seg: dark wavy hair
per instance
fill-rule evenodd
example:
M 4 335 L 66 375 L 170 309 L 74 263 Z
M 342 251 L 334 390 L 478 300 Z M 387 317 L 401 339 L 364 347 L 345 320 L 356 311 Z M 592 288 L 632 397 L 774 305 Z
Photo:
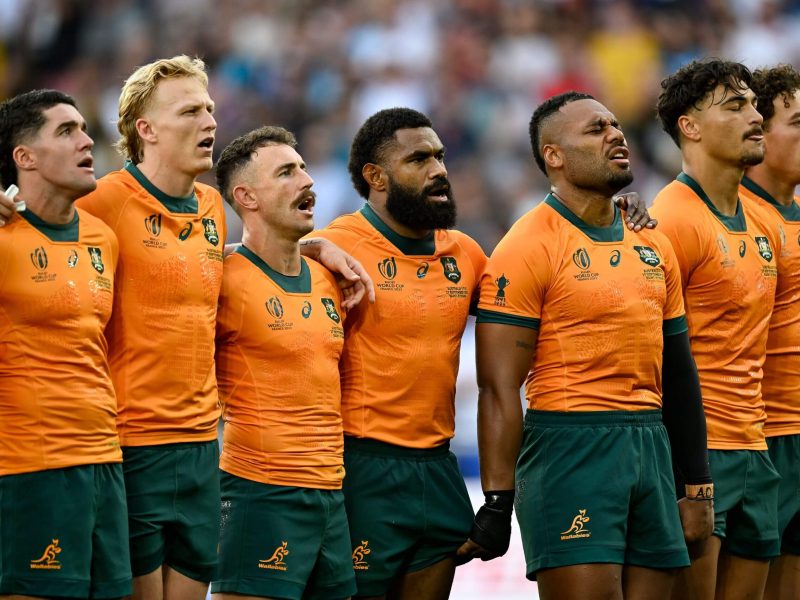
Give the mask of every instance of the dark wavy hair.
M 752 74 L 746 66 L 740 63 L 714 58 L 693 62 L 681 67 L 678 71 L 661 81 L 662 90 L 657 101 L 657 115 L 663 129 L 680 148 L 680 137 L 678 125 L 679 118 L 692 108 L 698 109 L 700 103 L 720 85 L 725 86 L 726 91 L 739 90 L 750 87 L 752 80 Z
M 46 121 L 43 112 L 59 104 L 66 104 L 76 107 L 75 100 L 70 96 L 60 91 L 48 89 L 39 89 L 18 95 L 5 101 L 0 104 L 0 185 L 5 188 L 18 182 L 16 166 L 13 157 L 14 148 L 32 138 L 37 134 Z
M 359 195 L 366 199 L 369 197 L 369 185 L 362 175 L 363 166 L 369 163 L 378 164 L 384 159 L 385 153 L 396 141 L 395 134 L 397 130 L 410 128 L 433 127 L 429 118 L 422 113 L 412 109 L 396 107 L 382 110 L 369 117 L 357 132 L 352 143 L 349 157 L 348 168 L 353 185 Z
M 578 100 L 589 99 L 596 99 L 588 93 L 573 91 L 569 91 L 558 95 L 550 97 L 537 107 L 533 113 L 529 125 L 529 134 L 531 147 L 535 161 L 538 166 L 543 173 L 547 174 L 544 160 L 541 151 L 541 130 L 542 122 L 558 111 L 567 104 Z
M 290 132 L 282 127 L 276 126 L 263 126 L 237 138 L 228 144 L 221 154 L 216 166 L 216 180 L 218 189 L 227 202 L 235 209 L 236 206 L 230 193 L 231 182 L 237 173 L 250 163 L 254 152 L 263 147 L 275 144 L 283 144 L 295 148 L 297 144 L 295 136 Z
M 774 101 L 779 95 L 787 107 L 791 96 L 800 89 L 800 72 L 790 65 L 786 64 L 781 64 L 774 67 L 755 70 L 750 87 L 757 96 L 757 109 L 764 119 L 764 129 L 768 128 L 768 122 L 774 115 Z

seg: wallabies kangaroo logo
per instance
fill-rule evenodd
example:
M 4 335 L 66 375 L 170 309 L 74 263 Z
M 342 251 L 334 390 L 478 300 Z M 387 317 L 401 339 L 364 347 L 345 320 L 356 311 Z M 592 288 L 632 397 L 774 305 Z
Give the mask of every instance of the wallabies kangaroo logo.
M 370 567 L 364 557 L 372 552 L 368 545 L 368 540 L 362 540 L 361 544 L 355 548 L 352 555 L 354 569 L 366 570 Z
M 60 570 L 60 562 L 56 558 L 57 554 L 61 553 L 62 550 L 59 546 L 59 539 L 52 539 L 52 543 L 47 546 L 40 558 L 31 561 L 30 565 L 32 569 L 53 569 Z
M 571 526 L 565 531 L 561 533 L 561 540 L 576 538 L 589 537 L 591 534 L 589 530 L 585 528 L 585 523 L 590 522 L 590 517 L 586 516 L 587 509 L 579 509 L 578 514 L 573 518 Z
M 263 560 L 259 560 L 259 567 L 262 568 L 273 569 L 286 571 L 287 567 L 284 561 L 285 557 L 291 552 L 287 549 L 288 542 L 283 540 L 281 545 L 277 547 L 269 559 Z

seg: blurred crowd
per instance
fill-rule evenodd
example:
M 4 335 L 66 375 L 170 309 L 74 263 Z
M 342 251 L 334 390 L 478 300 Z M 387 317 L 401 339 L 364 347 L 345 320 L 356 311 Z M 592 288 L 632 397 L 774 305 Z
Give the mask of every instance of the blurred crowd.
M 784 62 L 800 64 L 800 0 L 638 0 L 190 0 L 0 0 L 0 99 L 36 87 L 54 87 L 74 94 L 94 136 L 97 176 L 123 164 L 110 146 L 117 137 L 115 121 L 120 84 L 136 67 L 157 58 L 183 53 L 202 57 L 210 68 L 210 92 L 217 104 L 217 154 L 234 137 L 261 124 L 280 124 L 295 131 L 318 193 L 317 226 L 322 226 L 338 214 L 359 208 L 362 202 L 351 187 L 346 168 L 349 143 L 362 120 L 384 106 L 410 106 L 429 113 L 447 148 L 447 164 L 459 208 L 459 228 L 475 237 L 488 253 L 513 221 L 542 198 L 547 185 L 531 159 L 527 128 L 532 110 L 543 98 L 572 88 L 593 93 L 617 115 L 633 148 L 635 181 L 632 187 L 648 199 L 681 168 L 678 153 L 653 120 L 660 79 L 691 59 L 711 55 L 739 60 L 754 68 Z

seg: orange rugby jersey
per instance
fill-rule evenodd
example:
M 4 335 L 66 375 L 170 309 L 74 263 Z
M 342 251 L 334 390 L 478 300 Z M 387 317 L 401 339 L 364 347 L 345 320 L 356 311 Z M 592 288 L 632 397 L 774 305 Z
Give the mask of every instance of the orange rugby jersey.
M 767 437 L 800 433 L 800 198 L 796 197 L 794 203 L 788 206 L 781 205 L 767 192 L 751 180 L 745 177 L 740 188 L 741 197 L 760 206 L 766 222 L 777 233 L 780 243 L 780 249 L 777 256 L 778 282 L 767 342 L 767 350 L 762 387 L 767 416 L 764 432 Z
M 179 198 L 166 195 L 145 178 L 136 166 L 128 164 L 125 169 L 108 174 L 99 180 L 97 190 L 80 200 L 78 204 L 107 223 L 116 233 L 120 246 L 113 313 L 107 330 L 111 371 L 118 400 L 118 429 L 123 447 L 214 440 L 219 412 L 214 363 L 214 345 L 216 310 L 221 285 L 225 222 L 221 196 L 212 188 L 197 182 L 192 196 Z
M 354 256 L 368 270 L 376 286 L 376 303 L 372 305 L 365 301 L 349 312 L 346 324 L 346 341 L 340 370 L 342 379 L 342 412 L 345 434 L 413 448 L 433 448 L 446 442 L 454 435 L 455 419 L 454 397 L 461 339 L 471 305 L 477 300 L 477 286 L 487 258 L 476 242 L 464 234 L 453 230 L 437 230 L 426 239 L 418 240 L 403 237 L 391 230 L 366 203 L 360 211 L 339 217 L 325 229 L 313 234 L 329 239 Z
M 104 330 L 112 310 L 114 274 L 118 251 L 117 241 L 110 229 L 99 220 L 78 209 L 70 225 L 46 224 L 28 210 L 13 216 L 6 226 L 0 228 L 0 412 L 0 476 L 87 464 L 118 462 L 122 460 L 115 423 L 116 403 L 107 360 L 107 347 Z
M 550 193 L 544 202 L 519 219 L 497 246 L 482 278 L 478 322 L 507 324 L 538 329 L 536 353 L 526 380 L 526 397 L 530 409 L 553 411 L 643 410 L 661 408 L 661 371 L 663 356 L 663 336 L 687 331 L 679 275 L 674 253 L 664 235 L 647 229 L 635 234 L 625 228 L 618 208 L 611 226 L 600 228 L 588 226 Z
M 707 423 L 709 449 L 766 449 L 763 427 L 766 418 L 761 386 L 768 328 L 776 286 L 776 240 L 769 229 L 759 223 L 750 203 L 739 203 L 735 217 L 727 217 L 718 212 L 698 183 L 684 172 L 657 194 L 651 214 L 659 220 L 659 228 L 671 241 L 680 266 L 692 351 L 698 368 Z
M 332 275 L 316 262 L 302 259 L 301 273 L 296 277 L 285 276 L 271 269 L 262 259 L 245 247 L 241 246 L 227 258 L 217 322 L 217 373 L 225 423 L 224 442 L 219 468 L 237 476 L 267 484 L 339 490 L 344 475 L 339 360 L 342 352 L 344 335 L 340 291 Z

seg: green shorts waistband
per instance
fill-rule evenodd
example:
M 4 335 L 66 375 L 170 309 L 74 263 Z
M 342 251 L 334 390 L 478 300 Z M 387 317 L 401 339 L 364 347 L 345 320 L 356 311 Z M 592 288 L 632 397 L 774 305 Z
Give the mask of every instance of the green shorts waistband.
M 617 410 L 613 411 L 576 411 L 572 412 L 558 411 L 546 411 L 527 409 L 525 417 L 525 425 L 569 427 L 598 425 L 609 426 L 656 426 L 662 424 L 662 411 L 658 409 L 634 411 Z
M 355 452 L 363 454 L 386 456 L 420 461 L 437 460 L 449 456 L 449 451 L 450 443 L 448 441 L 441 445 L 433 448 L 412 448 L 404 447 L 368 438 L 357 438 L 349 436 L 344 436 L 344 443 L 345 452 Z
M 182 442 L 162 444 L 158 444 L 139 446 L 122 446 L 123 452 L 152 451 L 186 450 L 196 448 L 204 448 L 213 444 L 215 445 L 219 443 L 215 438 L 214 440 L 189 442 Z

